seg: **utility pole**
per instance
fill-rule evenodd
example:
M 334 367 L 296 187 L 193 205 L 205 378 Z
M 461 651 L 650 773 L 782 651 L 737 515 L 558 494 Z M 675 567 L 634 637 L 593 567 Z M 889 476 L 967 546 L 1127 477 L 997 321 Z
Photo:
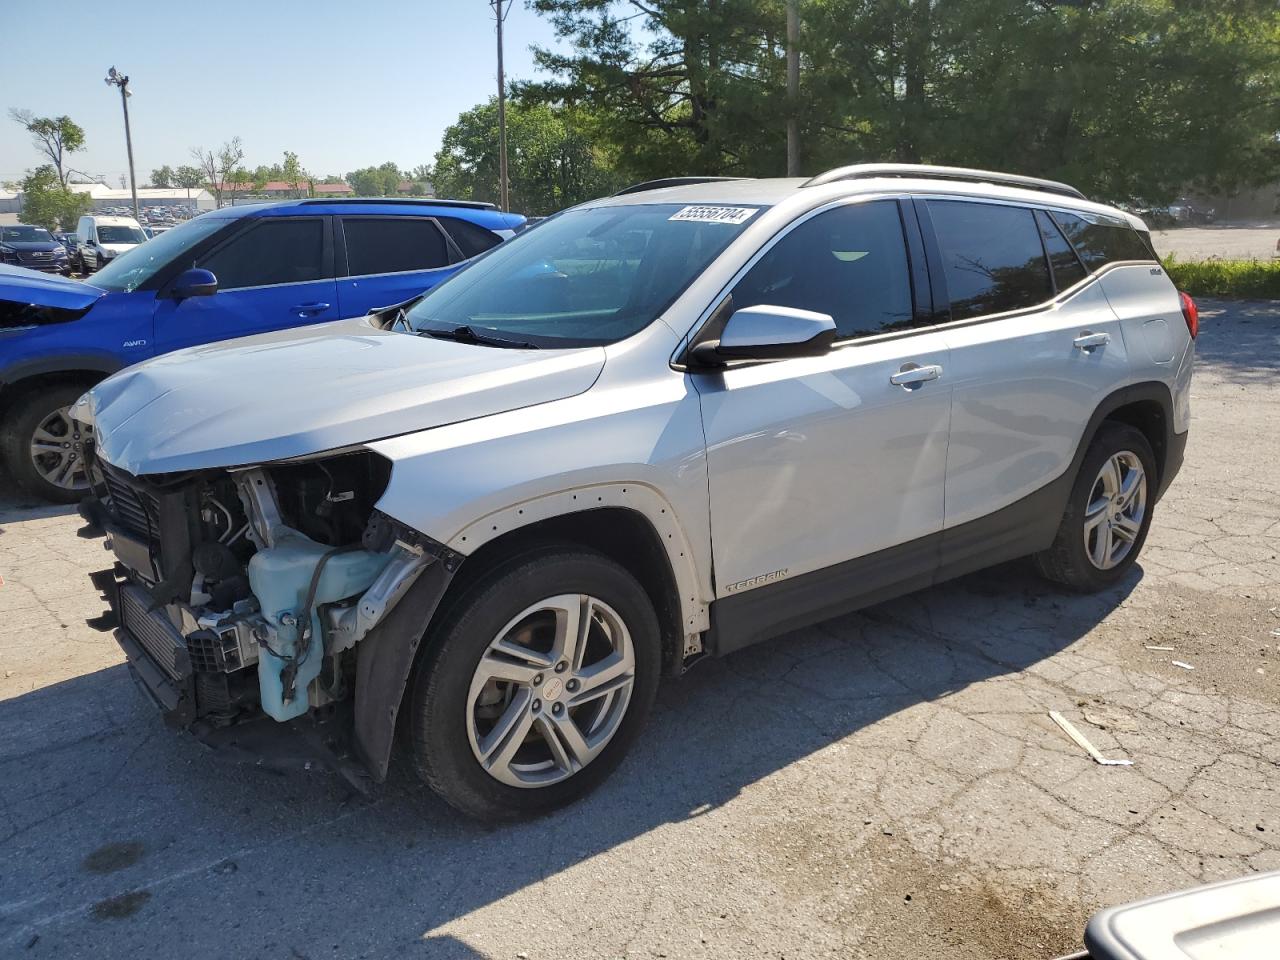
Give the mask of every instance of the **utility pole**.
M 503 61 L 503 25 L 510 8 L 511 0 L 490 0 L 490 4 L 495 10 L 497 29 L 497 67 L 499 134 L 499 208 L 505 212 L 509 206 L 509 186 L 505 102 L 505 85 Z
M 129 169 L 129 175 L 134 219 L 140 222 L 133 154 L 132 148 L 128 106 L 127 100 L 132 95 L 128 88 L 129 76 L 120 74 L 113 65 L 109 70 L 105 82 L 109 85 L 113 85 L 119 87 L 121 95 L 124 119 Z
M 799 54 L 798 50 L 799 28 L 798 0 L 786 0 L 786 57 L 787 79 L 786 160 L 786 174 L 790 177 L 800 176 L 800 151 L 798 117 L 799 99 Z

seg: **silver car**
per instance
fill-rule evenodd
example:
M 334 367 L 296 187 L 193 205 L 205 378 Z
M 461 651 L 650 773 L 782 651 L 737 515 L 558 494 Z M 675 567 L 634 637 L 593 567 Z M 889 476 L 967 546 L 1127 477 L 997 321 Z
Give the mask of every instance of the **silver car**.
M 1105 590 L 1127 577 L 1185 449 L 1197 313 L 1159 266 L 1142 221 L 1055 182 L 951 168 L 864 164 L 802 179 L 654 181 L 562 213 L 498 247 L 416 300 L 353 319 L 183 350 L 128 369 L 95 386 L 74 411 L 96 429 L 95 496 L 82 512 L 108 538 L 117 562 L 93 579 L 112 606 L 99 623 L 114 630 L 139 680 L 171 719 L 211 739 L 249 723 L 325 723 L 372 779 L 383 779 L 398 742 L 424 781 L 460 810 L 487 820 L 537 815 L 579 797 L 611 772 L 640 733 L 660 679 L 757 641 L 1001 561 L 1030 556 L 1048 578 L 1075 590 Z

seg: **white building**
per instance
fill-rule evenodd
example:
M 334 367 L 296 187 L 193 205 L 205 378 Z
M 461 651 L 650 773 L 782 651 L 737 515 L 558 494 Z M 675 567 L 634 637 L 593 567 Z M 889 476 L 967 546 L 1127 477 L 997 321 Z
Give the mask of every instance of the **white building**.
M 154 206 L 192 206 L 197 213 L 215 209 L 214 197 L 204 188 L 139 188 L 137 194 L 139 207 Z M 87 193 L 93 201 L 95 213 L 108 206 L 132 206 L 132 195 L 129 189 L 114 189 L 98 183 L 85 184 L 71 183 L 68 188 L 76 192 Z
M 21 202 L 18 193 L 0 188 L 0 213 L 16 213 L 20 211 L 21 207 Z

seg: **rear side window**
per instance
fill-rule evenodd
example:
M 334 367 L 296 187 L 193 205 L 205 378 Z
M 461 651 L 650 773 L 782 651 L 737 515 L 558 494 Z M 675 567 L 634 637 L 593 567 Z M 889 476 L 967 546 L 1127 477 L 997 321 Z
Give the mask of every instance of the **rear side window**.
M 1087 272 L 1059 229 L 1045 211 L 1037 210 L 1035 214 L 1045 249 L 1049 257 L 1058 291 L 1065 290 L 1086 277 Z
M 435 223 L 428 219 L 404 217 L 380 218 L 343 218 L 343 227 L 346 243 L 348 273 L 354 276 L 435 269 L 448 265 L 449 259 L 445 238 Z
M 196 264 L 211 271 L 217 277 L 220 290 L 312 281 L 324 278 L 324 222 L 321 216 L 295 220 L 263 219 Z
M 901 220 L 896 201 L 886 200 L 845 206 L 819 214 L 788 233 L 752 267 L 732 292 L 734 310 L 756 305 L 785 306 L 832 315 L 840 338 L 873 335 L 914 325 L 909 270 Z
M 1120 261 L 1149 261 L 1153 259 L 1152 254 L 1134 229 L 1128 225 L 1100 217 L 1087 217 L 1072 213 L 1055 211 L 1052 215 L 1090 271 L 1095 271 L 1108 263 Z
M 953 320 L 957 320 L 1031 307 L 1052 297 L 1052 284 L 1038 229 L 1031 209 L 962 201 L 927 201 L 941 253 Z
M 500 243 L 503 239 L 489 230 L 467 221 L 451 217 L 439 217 L 439 221 L 458 246 L 465 258 L 470 258 L 484 252 Z

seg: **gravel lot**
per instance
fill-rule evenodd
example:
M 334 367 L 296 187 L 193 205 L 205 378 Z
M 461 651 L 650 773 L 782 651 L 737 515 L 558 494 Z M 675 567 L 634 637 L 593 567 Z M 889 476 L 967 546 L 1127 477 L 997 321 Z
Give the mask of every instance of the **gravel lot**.
M 1194 260 L 1212 258 L 1270 260 L 1277 251 L 1277 243 L 1280 239 L 1280 221 L 1249 221 L 1247 222 L 1221 223 L 1204 226 L 1191 226 L 1153 232 L 1152 237 L 1157 252 L 1162 256 L 1173 254 L 1181 259 Z
M 1055 594 L 1015 564 L 843 618 L 704 666 L 665 688 L 645 740 L 612 779 L 586 802 L 536 823 L 490 831 L 462 821 L 400 773 L 372 800 L 353 798 L 325 774 L 284 776 L 212 762 L 201 746 L 166 729 L 130 682 L 114 642 L 83 624 L 100 609 L 84 574 L 105 564 L 100 543 L 78 539 L 68 510 L 0 502 L 0 956 L 24 957 L 528 957 L 707 957 L 1048 958 L 1075 948 L 1086 916 L 1101 905 L 1280 865 L 1280 706 L 1280 304 L 1204 305 L 1192 435 L 1183 472 L 1159 510 L 1140 567 L 1122 588 L 1094 598 Z M 1047 710 L 1062 710 L 1109 756 L 1132 758 L 1133 767 L 1098 767 L 1048 720 Z

